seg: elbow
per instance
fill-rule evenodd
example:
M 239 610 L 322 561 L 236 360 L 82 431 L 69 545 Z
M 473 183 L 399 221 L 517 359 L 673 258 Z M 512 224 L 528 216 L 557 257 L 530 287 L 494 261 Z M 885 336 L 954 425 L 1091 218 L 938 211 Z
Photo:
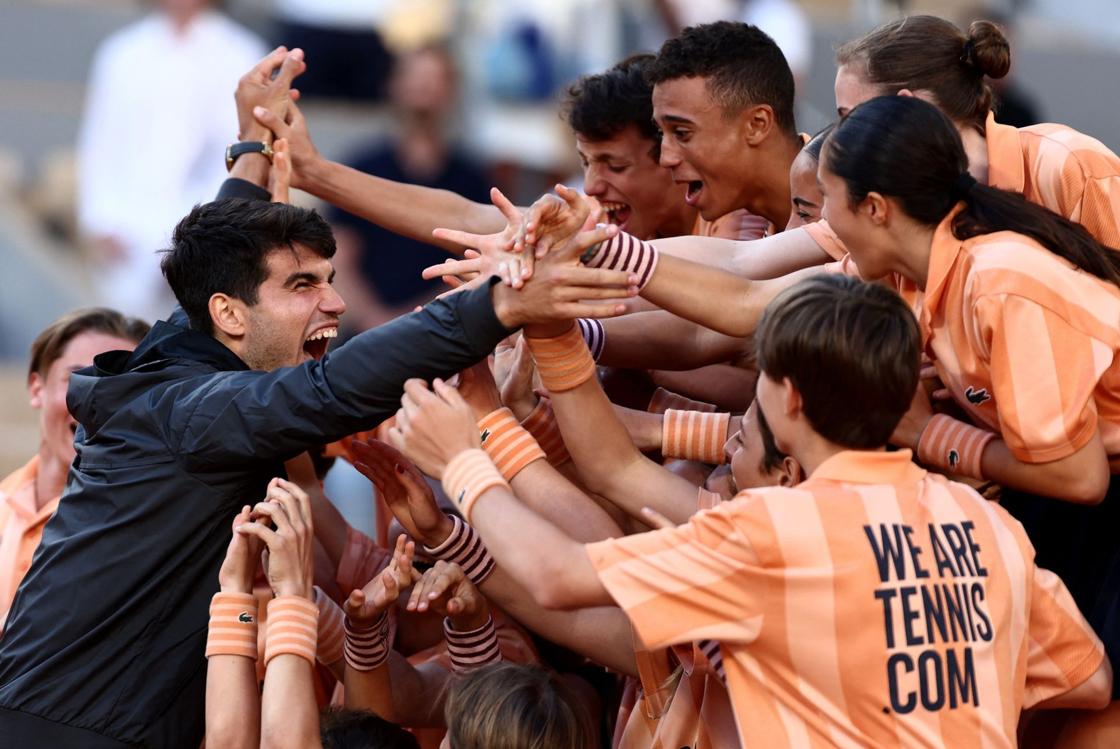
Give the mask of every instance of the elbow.
M 567 573 L 569 566 L 562 562 L 563 555 L 555 555 L 546 563 L 541 565 L 539 572 L 539 579 L 528 587 L 536 604 L 543 609 L 552 610 L 558 610 L 570 608 L 572 604 L 572 599 L 568 582 Z
M 1106 463 L 1101 470 L 1083 472 L 1076 476 L 1071 476 L 1070 481 L 1063 484 L 1064 488 L 1061 496 L 1068 501 L 1078 504 L 1087 505 L 1099 505 L 1105 497 L 1109 488 L 1111 477 Z
M 1113 681 L 1114 677 L 1109 659 L 1106 655 L 1101 666 L 1090 678 L 1086 685 L 1086 689 L 1082 703 L 1078 706 L 1086 709 L 1097 710 L 1104 709 L 1112 702 Z

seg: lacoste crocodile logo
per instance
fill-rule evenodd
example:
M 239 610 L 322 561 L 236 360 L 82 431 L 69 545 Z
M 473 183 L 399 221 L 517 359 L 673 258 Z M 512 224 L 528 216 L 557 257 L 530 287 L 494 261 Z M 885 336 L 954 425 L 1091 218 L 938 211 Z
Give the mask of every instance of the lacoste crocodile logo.
M 481 439 L 480 441 L 484 443 L 492 433 L 489 429 L 485 429 L 481 434 Z
M 247 623 L 253 623 L 253 616 L 247 612 L 243 612 L 239 614 L 238 619 L 240 622 Z
M 952 469 L 956 468 L 959 462 L 960 458 L 959 452 L 955 449 L 951 449 L 949 453 L 948 458 L 949 467 Z
M 991 397 L 986 389 L 984 388 L 977 390 L 970 386 L 966 388 L 965 395 L 966 399 L 973 405 L 979 405 L 991 399 Z

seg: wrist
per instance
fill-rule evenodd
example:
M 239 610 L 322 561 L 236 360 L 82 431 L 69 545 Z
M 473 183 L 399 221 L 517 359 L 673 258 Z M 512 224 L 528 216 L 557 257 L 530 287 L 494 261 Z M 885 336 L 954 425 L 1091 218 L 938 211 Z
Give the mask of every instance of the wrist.
M 238 139 L 243 142 L 263 142 L 271 145 L 274 140 L 274 135 L 272 131 L 258 123 L 254 120 L 252 125 L 242 129 Z
M 476 611 L 470 612 L 465 612 L 455 615 L 449 615 L 448 619 L 451 629 L 457 632 L 469 632 L 480 629 L 486 625 L 490 619 L 490 614 L 487 606 L 483 603 Z
M 574 324 L 574 320 L 559 320 L 531 324 L 525 327 L 524 334 L 529 337 L 536 338 L 554 338 L 562 335 L 570 330 Z
M 310 583 L 288 582 L 284 582 L 279 584 L 274 590 L 276 597 L 296 597 L 303 598 L 314 601 L 313 589 Z
M 521 327 L 522 322 L 517 311 L 514 296 L 518 292 L 499 282 L 491 285 L 491 297 L 495 315 L 502 326 L 510 330 L 514 330 Z
M 447 515 L 441 512 L 441 520 L 433 531 L 425 534 L 424 538 L 420 540 L 425 547 L 433 548 L 437 548 L 443 545 L 453 533 L 455 529 L 454 521 Z
M 252 581 L 238 581 L 236 582 L 220 582 L 220 593 L 246 594 L 251 594 L 253 590 Z
M 322 198 L 323 186 L 331 182 L 331 170 L 338 165 L 326 159 L 318 152 L 314 151 L 312 155 L 305 159 L 293 159 L 293 166 L 292 175 L 293 185 L 314 195 Z

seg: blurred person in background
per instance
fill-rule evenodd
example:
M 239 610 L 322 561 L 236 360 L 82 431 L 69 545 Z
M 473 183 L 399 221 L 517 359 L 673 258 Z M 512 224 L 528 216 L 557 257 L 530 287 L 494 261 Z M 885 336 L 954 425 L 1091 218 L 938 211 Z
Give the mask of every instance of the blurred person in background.
M 361 171 L 389 180 L 453 192 L 477 203 L 487 203 L 490 182 L 483 167 L 447 137 L 457 98 L 458 72 L 448 49 L 432 43 L 400 55 L 388 86 L 394 117 L 389 136 L 343 161 Z M 334 209 L 327 215 L 334 228 L 338 248 L 339 288 L 349 303 L 352 329 L 356 332 L 381 324 L 422 304 L 442 290 L 440 281 L 426 281 L 420 276 L 423 268 L 446 260 L 446 253 L 432 244 L 405 237 L 340 210 Z
M 210 200 L 226 175 L 220 154 L 233 137 L 230 126 L 236 112 L 228 91 L 235 89 L 239 77 L 266 53 L 259 39 L 212 8 L 210 0 L 158 0 L 152 13 L 111 35 L 99 47 L 91 68 L 86 105 L 78 145 L 78 215 L 80 227 L 91 246 L 91 274 L 103 302 L 148 319 L 157 319 L 174 304 L 160 273 L 156 252 L 168 245 L 171 229 L 194 204 Z
M 0 482 L 0 632 L 16 592 L 39 544 L 43 529 L 57 507 L 71 464 L 75 458 L 74 439 L 77 423 L 69 412 L 66 396 L 71 373 L 92 365 L 95 355 L 114 350 L 132 350 L 148 331 L 148 325 L 139 319 L 127 318 L 116 311 L 104 308 L 87 308 L 73 311 L 53 322 L 38 335 L 32 345 L 27 383 L 31 407 L 39 412 L 40 441 L 38 451 L 28 462 Z
M 300 79 L 300 91 L 308 96 L 363 101 L 381 101 L 385 96 L 393 57 L 383 38 L 381 27 L 401 0 L 275 0 L 275 11 L 279 17 L 278 42 L 290 48 L 302 48 L 314 63 Z

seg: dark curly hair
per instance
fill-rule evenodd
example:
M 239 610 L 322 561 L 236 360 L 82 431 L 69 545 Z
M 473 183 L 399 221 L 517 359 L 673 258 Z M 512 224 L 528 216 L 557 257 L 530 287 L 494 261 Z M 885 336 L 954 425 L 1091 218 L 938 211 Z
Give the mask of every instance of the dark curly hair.
M 563 106 L 563 115 L 572 130 L 589 141 L 602 141 L 613 137 L 629 126 L 635 126 L 641 135 L 652 142 L 651 156 L 657 161 L 660 142 L 657 128 L 653 121 L 652 102 L 652 85 L 645 77 L 655 56 L 647 53 L 633 55 L 618 63 L 603 73 L 582 77 L 567 89 Z
M 751 105 L 769 105 L 773 111 L 775 119 L 781 130 L 792 137 L 796 135 L 794 109 L 795 84 L 791 70 L 781 50 L 769 36 L 755 26 L 744 23 L 722 21 L 685 28 L 679 36 L 665 42 L 649 69 L 648 79 L 651 85 L 681 78 L 701 77 L 706 79 L 709 92 L 726 113 L 733 114 Z
M 163 250 L 162 271 L 194 329 L 211 335 L 213 328 L 208 306 L 211 295 L 221 292 L 242 300 L 251 306 L 257 304 L 259 287 L 267 278 L 266 256 L 273 250 L 301 245 L 323 258 L 331 258 L 335 252 L 335 242 L 330 226 L 316 211 L 285 204 L 237 198 L 220 200 L 196 206 L 175 228 L 170 249 Z

